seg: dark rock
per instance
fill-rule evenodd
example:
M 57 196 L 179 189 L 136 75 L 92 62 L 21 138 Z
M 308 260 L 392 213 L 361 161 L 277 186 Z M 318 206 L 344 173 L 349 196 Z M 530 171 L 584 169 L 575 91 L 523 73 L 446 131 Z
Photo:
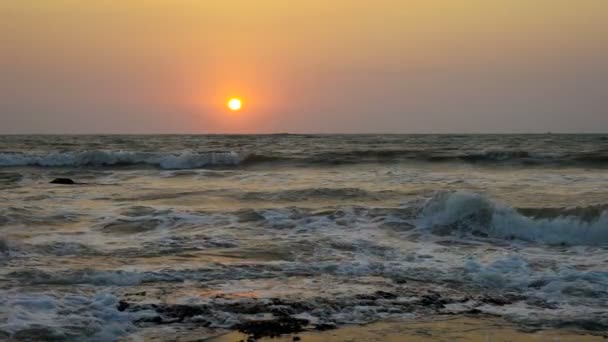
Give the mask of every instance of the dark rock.
M 512 304 L 518 301 L 526 300 L 528 297 L 517 294 L 510 294 L 508 293 L 503 295 L 498 296 L 486 295 L 478 298 L 477 300 L 482 303 L 494 305 L 498 306 L 502 306 Z
M 481 310 L 477 309 L 471 309 L 469 310 L 464 312 L 464 314 L 481 314 L 482 312 Z
M 291 308 L 287 306 L 280 306 L 276 307 L 270 308 L 270 312 L 276 316 L 281 317 L 286 317 L 295 314 L 294 310 Z
M 117 310 L 122 312 L 126 310 L 126 309 L 130 307 L 130 304 L 128 302 L 121 300 L 118 305 L 117 308 Z
M 332 330 L 337 328 L 336 324 L 332 323 L 323 323 L 315 325 L 314 329 L 318 331 L 323 331 Z
M 474 236 L 486 238 L 489 236 L 488 233 L 476 230 L 475 230 L 470 233 Z
M 243 333 L 250 335 L 254 340 L 264 337 L 277 337 L 284 334 L 289 334 L 303 332 L 303 326 L 310 324 L 307 320 L 292 318 L 294 317 L 283 317 L 273 320 L 265 320 L 251 321 L 239 324 L 237 324 L 234 328 Z
M 150 323 L 161 324 L 163 323 L 163 321 L 162 317 L 158 316 L 154 316 L 152 317 L 145 317 L 137 320 L 136 322 L 139 323 Z M 168 323 L 166 322 L 164 322 L 164 323 Z
M 173 319 L 177 322 L 181 322 L 188 318 L 196 316 L 208 314 L 209 312 L 208 308 L 203 306 L 176 305 L 159 308 L 156 312 L 162 314 L 165 316 Z
M 54 184 L 72 185 L 77 183 L 76 182 L 69 178 L 56 178 L 49 183 Z
M 437 309 L 445 308 L 443 307 L 449 302 L 443 299 L 442 299 L 440 294 L 438 293 L 433 293 L 425 295 L 422 296 L 420 301 L 419 302 L 420 305 L 425 306 L 433 307 Z
M 480 297 L 480 301 L 484 303 L 498 306 L 502 306 L 513 303 L 512 301 L 504 297 L 498 296 L 485 296 L 481 298 Z
M 298 336 L 294 336 L 292 339 L 292 341 L 299 341 L 302 339 Z

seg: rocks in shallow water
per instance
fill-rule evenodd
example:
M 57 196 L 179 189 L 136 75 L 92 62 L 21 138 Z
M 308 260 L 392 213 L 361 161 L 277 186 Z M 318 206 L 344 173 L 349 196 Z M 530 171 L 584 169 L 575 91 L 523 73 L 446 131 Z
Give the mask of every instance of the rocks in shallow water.
M 476 299 L 481 303 L 483 303 L 497 306 L 501 306 L 513 304 L 513 303 L 527 299 L 527 297 L 522 295 L 508 293 L 503 295 L 485 295 Z
M 309 321 L 302 319 L 298 319 L 291 317 L 283 317 L 273 320 L 260 320 L 241 323 L 235 326 L 236 329 L 241 332 L 249 335 L 255 339 L 259 339 L 263 337 L 276 337 L 285 334 L 299 333 L 303 331 L 303 327 L 309 324 Z
M 463 312 L 464 314 L 475 315 L 483 313 L 481 310 L 477 309 L 471 309 Z
M 122 312 L 129 308 L 130 306 L 131 305 L 127 302 L 123 300 L 121 300 L 118 305 L 117 308 L 118 311 Z
M 421 296 L 421 298 L 419 302 L 420 305 L 437 309 L 441 309 L 445 307 L 445 304 L 447 304 L 450 302 L 442 298 L 441 294 L 437 293 L 429 293 L 429 294 Z
M 75 181 L 69 178 L 56 178 L 49 183 L 53 184 L 72 185 L 77 184 Z
M 325 331 L 330 330 L 337 329 L 337 325 L 333 323 L 323 323 L 315 325 L 314 329 L 318 331 Z

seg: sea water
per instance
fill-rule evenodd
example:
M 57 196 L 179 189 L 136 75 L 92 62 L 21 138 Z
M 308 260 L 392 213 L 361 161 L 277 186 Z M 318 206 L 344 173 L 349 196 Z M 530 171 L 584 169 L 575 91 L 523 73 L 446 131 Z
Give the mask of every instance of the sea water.
M 324 327 L 389 319 L 413 319 L 441 314 L 495 314 L 527 327 L 566 327 L 597 331 L 608 330 L 608 136 L 602 135 L 312 135 L 0 136 L 0 339 L 97 340 L 138 339 L 151 329 L 157 337 L 171 339 L 180 330 L 202 327 L 211 334 L 249 320 L 285 315 L 307 320 L 311 326 Z M 74 179 L 75 185 L 49 184 L 57 177 Z

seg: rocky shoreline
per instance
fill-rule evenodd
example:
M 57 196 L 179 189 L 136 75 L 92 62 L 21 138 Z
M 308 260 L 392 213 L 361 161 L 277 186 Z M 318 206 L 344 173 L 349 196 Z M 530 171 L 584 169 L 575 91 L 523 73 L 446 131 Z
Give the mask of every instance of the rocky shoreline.
M 516 293 L 468 295 L 452 294 L 448 295 L 433 291 L 427 291 L 421 294 L 411 290 L 402 289 L 394 292 L 381 291 L 333 298 L 319 297 L 304 300 L 271 298 L 229 298 L 219 295 L 204 304 L 139 303 L 132 298 L 146 296 L 145 292 L 132 294 L 128 299 L 120 300 L 117 309 L 122 312 L 127 312 L 139 317 L 134 322 L 136 326 L 144 328 L 156 325 L 189 325 L 211 329 L 218 328 L 218 320 L 222 317 L 232 317 L 233 323 L 228 320 L 223 322 L 223 329 L 238 331 L 248 336 L 250 341 L 300 333 L 307 331 L 325 331 L 337 329 L 345 325 L 337 319 L 341 313 L 359 308 L 374 312 L 376 317 L 388 319 L 409 314 L 413 317 L 470 317 L 479 319 L 492 318 L 503 319 L 517 325 L 520 330 L 534 331 L 551 328 L 556 329 L 572 329 L 584 331 L 594 335 L 603 336 L 608 327 L 605 322 L 586 318 L 573 319 L 568 321 L 552 321 L 519 320 L 493 313 L 489 308 L 506 307 L 519 304 L 540 308 L 549 311 L 556 308 L 553 304 L 537 298 L 531 298 Z

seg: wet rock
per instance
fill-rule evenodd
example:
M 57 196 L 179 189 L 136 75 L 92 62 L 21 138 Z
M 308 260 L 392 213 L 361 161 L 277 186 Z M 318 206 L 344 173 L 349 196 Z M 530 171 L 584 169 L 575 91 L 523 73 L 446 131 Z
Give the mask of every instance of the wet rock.
M 157 313 L 159 313 L 166 317 L 173 319 L 177 322 L 183 322 L 185 319 L 194 317 L 195 316 L 204 315 L 209 313 L 209 309 L 204 306 L 175 305 L 162 307 L 157 309 Z
M 498 306 L 502 306 L 510 304 L 514 303 L 513 302 L 507 298 L 499 296 L 484 296 L 479 299 L 479 301 L 484 303 Z
M 127 302 L 123 300 L 121 300 L 118 305 L 117 308 L 118 311 L 123 312 L 130 307 L 130 304 Z
M 477 230 L 475 230 L 471 232 L 472 235 L 478 237 L 487 238 L 489 236 L 488 233 Z
M 475 314 L 473 315 L 481 314 L 482 312 L 481 310 L 477 309 L 472 309 L 468 310 L 462 313 L 467 314 Z
M 432 307 L 436 309 L 440 309 L 445 307 L 445 304 L 449 304 L 447 303 L 449 302 L 442 298 L 440 294 L 438 293 L 429 293 L 431 294 L 423 295 L 419 301 L 419 305 L 430 307 Z
M 323 331 L 332 330 L 337 328 L 337 325 L 333 323 L 321 323 L 314 326 L 314 329 L 318 331 Z
M 241 332 L 249 335 L 255 340 L 265 337 L 277 337 L 284 334 L 298 333 L 303 331 L 303 327 L 309 324 L 309 321 L 301 319 L 297 319 L 292 317 L 283 317 L 275 320 L 264 320 L 250 321 L 238 324 L 234 328 Z
M 162 317 L 158 316 L 152 316 L 154 317 L 149 317 L 139 318 L 141 319 L 137 320 L 137 323 L 149 323 L 162 324 L 163 322 L 163 321 Z
M 492 305 L 499 306 L 509 305 L 519 301 L 526 300 L 527 297 L 519 294 L 511 293 L 507 293 L 502 295 L 485 295 L 477 298 L 478 302 Z
M 294 336 L 292 339 L 292 341 L 299 341 L 302 339 L 298 336 Z
M 69 178 L 56 178 L 49 183 L 53 184 L 72 185 L 77 184 L 76 182 Z

